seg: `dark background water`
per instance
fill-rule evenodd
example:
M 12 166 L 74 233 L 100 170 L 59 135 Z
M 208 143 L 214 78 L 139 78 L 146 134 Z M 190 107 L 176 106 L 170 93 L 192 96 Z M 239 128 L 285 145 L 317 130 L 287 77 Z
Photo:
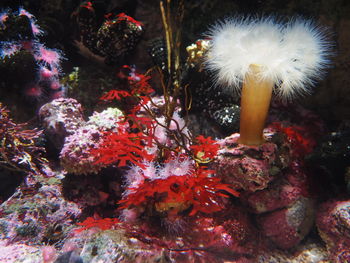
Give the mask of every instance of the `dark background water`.
M 345 0 L 325 0 L 321 1 L 309 0 L 269 0 L 265 1 L 249 0 L 234 1 L 222 0 L 190 0 L 185 2 L 185 15 L 182 29 L 183 37 L 183 45 L 182 50 L 202 36 L 211 24 L 218 20 L 239 14 L 254 15 L 259 14 L 276 16 L 283 20 L 295 16 L 299 16 L 315 20 L 319 25 L 328 29 L 330 38 L 334 43 L 334 56 L 332 66 L 326 78 L 317 84 L 312 95 L 299 100 L 307 107 L 312 109 L 319 113 L 330 126 L 336 127 L 350 118 L 350 112 L 349 108 L 350 102 L 349 90 L 350 86 L 350 77 L 348 73 L 350 66 L 350 2 Z M 14 10 L 21 6 L 33 14 L 41 27 L 46 33 L 41 39 L 49 48 L 57 48 L 63 50 L 67 59 L 63 64 L 63 73 L 70 73 L 75 66 L 90 64 L 79 55 L 73 42 L 77 37 L 74 22 L 74 13 L 82 1 L 74 0 L 61 0 L 23 1 L 3 0 L 0 4 L 2 8 L 10 8 Z M 96 13 L 96 19 L 99 23 L 104 19 L 104 15 L 108 13 L 118 13 L 123 12 L 144 23 L 146 31 L 140 43 L 132 56 L 128 58 L 128 64 L 135 64 L 140 70 L 146 70 L 152 66 L 152 62 L 147 52 L 147 44 L 150 40 L 163 35 L 159 7 L 159 2 L 155 0 L 133 1 L 97 0 L 93 2 Z M 1 97 L 7 97 L 11 95 L 11 89 L 1 93 Z M 22 117 L 22 113 L 17 115 L 22 121 L 31 116 Z M 7 83 L 1 86 L 8 87 L 12 83 Z M 16 103 L 12 101 L 10 107 Z M 85 93 L 90 92 L 86 88 Z

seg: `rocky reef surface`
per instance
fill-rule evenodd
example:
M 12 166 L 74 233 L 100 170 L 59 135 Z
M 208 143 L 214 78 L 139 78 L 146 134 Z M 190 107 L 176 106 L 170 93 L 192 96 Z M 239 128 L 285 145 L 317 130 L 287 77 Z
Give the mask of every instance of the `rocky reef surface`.
M 330 11 L 325 3 L 310 6 L 312 1 L 292 1 L 283 9 L 274 1 L 157 1 L 112 1 L 25 1 L 23 7 L 16 6 L 10 1 L 4 1 L 0 17 L 0 214 L 0 262 L 17 263 L 200 262 L 271 263 L 275 262 L 336 263 L 350 262 L 350 130 L 346 86 L 348 81 L 346 55 L 349 48 L 345 32 L 348 18 L 343 18 L 350 5 L 336 1 L 337 12 Z M 340 52 L 331 57 L 334 65 L 326 81 L 316 84 L 318 92 L 306 99 L 297 101 L 284 101 L 274 95 L 263 132 L 263 143 L 256 145 L 243 144 L 240 140 L 240 95 L 222 89 L 213 73 L 207 70 L 208 51 L 213 45 L 203 33 L 214 20 L 225 15 L 223 9 L 246 13 L 257 8 L 269 12 L 277 10 L 282 15 L 292 16 L 299 11 L 305 15 L 317 15 L 319 22 L 339 31 L 335 39 Z M 335 104 L 327 111 L 330 101 Z

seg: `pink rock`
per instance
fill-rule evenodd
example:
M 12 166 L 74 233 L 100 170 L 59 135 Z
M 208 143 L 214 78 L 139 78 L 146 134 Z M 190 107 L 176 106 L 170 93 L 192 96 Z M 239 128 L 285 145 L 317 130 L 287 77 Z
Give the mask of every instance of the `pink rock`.
M 0 207 L 0 211 L 11 211 L 2 214 L 0 220 L 2 227 L 0 234 L 0 238 L 10 244 L 18 243 L 33 244 L 40 244 L 45 243 L 48 239 L 53 240 L 58 236 L 64 238 L 58 233 L 67 233 L 73 223 L 81 216 L 83 206 L 69 201 L 64 198 L 62 192 L 62 186 L 57 183 L 47 184 L 44 180 L 55 182 L 59 181 L 58 177 L 52 180 L 52 177 L 48 178 L 42 178 L 34 177 L 39 181 L 44 182 L 39 188 L 37 182 L 36 187 L 28 187 L 25 189 L 21 188 L 5 202 Z M 57 234 L 55 226 L 62 227 Z M 45 255 L 41 253 L 50 251 L 40 251 L 40 257 Z M 0 262 L 11 262 L 2 260 L 0 251 Z M 26 192 L 31 189 L 30 195 Z M 49 252 L 45 257 L 50 255 Z M 26 261 L 29 262 L 35 262 L 37 261 Z M 41 260 L 37 262 L 42 262 Z
M 327 249 L 328 249 L 330 253 L 332 258 L 332 262 L 337 263 L 350 262 L 350 200 L 341 201 L 339 200 L 333 200 L 321 204 L 317 214 L 316 222 L 319 233 L 321 237 L 327 245 Z
M 44 246 L 43 245 L 42 250 L 43 263 L 53 263 L 56 258 L 57 251 L 56 250 L 53 246 Z
M 246 191 L 253 192 L 260 190 L 265 189 L 279 171 L 288 164 L 283 162 L 288 160 L 288 158 L 281 158 L 281 151 L 277 150 L 280 148 L 276 143 L 272 142 L 272 137 L 268 134 L 266 129 L 265 133 L 269 136 L 266 142 L 259 146 L 247 146 L 238 143 L 239 134 L 234 134 L 224 139 L 220 142 L 221 146 L 216 162 L 216 169 L 217 173 L 222 179 L 226 183 L 230 184 L 235 189 L 242 189 Z
M 307 198 L 299 198 L 292 206 L 266 214 L 258 216 L 257 220 L 262 230 L 263 234 L 270 238 L 274 243 L 277 246 L 284 249 L 288 249 L 293 247 L 299 243 L 306 235 L 310 230 L 313 224 L 314 214 L 314 203 L 311 199 Z
M 290 205 L 294 202 L 300 197 L 301 193 L 300 188 L 292 186 L 288 184 L 283 181 L 279 180 L 278 182 L 273 184 L 267 189 L 260 191 L 258 191 L 251 195 L 247 197 L 247 202 L 249 206 L 253 211 L 253 212 L 258 214 L 276 210 Z
M 241 195 L 242 202 L 246 203 L 252 212 L 258 214 L 257 221 L 263 233 L 279 247 L 284 248 L 291 248 L 298 244 L 306 235 L 311 229 L 314 219 L 314 202 L 309 193 L 307 177 L 299 165 L 297 161 L 293 161 L 288 169 L 283 170 L 283 174 L 279 174 L 277 179 L 271 183 L 266 189 L 252 193 L 248 192 Z
M 73 174 L 81 174 L 98 173 L 102 168 L 108 166 L 103 163 L 96 163 L 97 157 L 90 153 L 92 149 L 97 149 L 103 141 L 105 132 L 117 132 L 120 125 L 118 122 L 123 115 L 119 109 L 115 108 L 109 108 L 101 112 L 94 112 L 92 116 L 90 116 L 88 121 L 82 124 L 70 135 L 65 138 L 63 146 L 60 153 L 60 158 L 61 164 L 66 171 Z M 122 127 L 128 127 L 127 125 Z
M 39 116 L 46 133 L 57 148 L 61 148 L 65 137 L 72 134 L 85 122 L 83 118 L 83 112 L 81 104 L 74 99 L 68 98 L 59 98 L 61 99 L 56 99 L 49 103 L 45 104 L 40 108 L 39 112 Z
M 256 261 L 254 259 L 257 254 L 256 252 L 259 246 L 257 231 L 253 225 L 248 214 L 240 207 L 232 205 L 229 210 L 217 214 L 215 218 L 198 217 L 191 222 L 190 230 L 183 239 L 184 243 L 184 247 L 199 248 L 199 253 L 197 254 L 189 250 L 175 252 L 178 249 L 174 249 L 172 256 L 175 260 L 175 262 L 227 262 L 252 263 Z M 192 261 L 188 259 L 192 256 L 194 257 Z
M 301 197 L 309 197 L 308 184 L 307 177 L 300 167 L 295 160 L 290 166 L 290 168 L 285 171 L 283 175 L 281 173 L 276 180 L 269 185 L 266 189 L 252 193 L 246 193 L 241 195 L 241 200 L 247 203 L 250 208 L 253 212 L 258 214 L 276 210 L 282 208 L 292 206 L 294 202 L 298 200 Z
M 314 202 L 309 193 L 307 177 L 303 170 L 302 161 L 297 160 L 291 161 L 291 146 L 288 142 L 285 136 L 277 133 L 269 132 L 267 128 L 265 131 L 266 142 L 259 146 L 249 146 L 238 144 L 239 135 L 235 134 L 228 137 L 221 141 L 221 149 L 216 164 L 217 174 L 221 177 L 224 182 L 229 184 L 236 189 L 242 189 L 240 200 L 248 206 L 253 213 L 258 214 L 256 218 L 262 233 L 266 236 L 279 247 L 286 249 L 296 246 L 309 232 L 312 226 L 314 219 Z
M 249 216 L 242 207 L 236 206 L 232 204 L 229 209 L 219 212 L 214 217 L 202 215 L 180 220 L 180 227 L 173 225 L 173 230 L 177 229 L 177 231 L 164 235 L 164 221 L 160 224 L 156 223 L 152 226 L 145 224 L 140 225 L 133 222 L 125 222 L 120 224 L 114 229 L 102 231 L 99 229 L 93 233 L 93 229 L 84 232 L 78 233 L 64 242 L 68 242 L 77 244 L 77 250 L 81 251 L 80 256 L 87 262 L 119 262 L 117 258 L 122 256 L 126 259 L 132 259 L 126 262 L 168 262 L 170 257 L 171 262 L 180 262 L 184 263 L 193 262 L 203 262 L 222 263 L 226 262 L 245 263 L 254 263 L 260 243 L 258 236 L 258 232 L 252 223 Z
M 0 262 L 8 263 L 25 262 L 38 263 L 42 263 L 43 259 L 41 253 L 41 249 L 37 246 L 31 246 L 24 244 L 6 244 L 6 241 L 1 240 L 0 243 Z

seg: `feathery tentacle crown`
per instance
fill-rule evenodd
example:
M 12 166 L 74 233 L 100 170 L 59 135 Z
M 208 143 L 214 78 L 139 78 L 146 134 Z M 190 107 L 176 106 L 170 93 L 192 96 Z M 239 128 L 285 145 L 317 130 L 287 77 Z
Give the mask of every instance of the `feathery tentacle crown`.
M 214 25 L 210 30 L 208 36 L 211 40 L 211 45 L 206 57 L 206 67 L 210 70 L 216 73 L 215 78 L 216 84 L 228 86 L 230 88 L 238 89 L 248 71 L 251 64 L 257 64 L 263 67 L 260 78 L 264 79 L 268 78 L 276 84 L 278 94 L 286 99 L 290 98 L 297 94 L 309 93 L 309 87 L 313 85 L 316 79 L 322 78 L 323 69 L 329 65 L 329 57 L 331 53 L 331 46 L 323 30 L 310 21 L 296 18 L 285 24 L 279 23 L 271 17 L 257 19 L 248 18 L 227 19 Z

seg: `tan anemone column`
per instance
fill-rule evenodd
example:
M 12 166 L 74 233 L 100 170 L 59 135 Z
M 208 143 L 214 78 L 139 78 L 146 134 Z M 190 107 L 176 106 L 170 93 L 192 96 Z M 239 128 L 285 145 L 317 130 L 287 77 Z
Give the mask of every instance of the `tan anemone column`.
M 263 133 L 271 99 L 272 91 L 275 83 L 269 79 L 262 79 L 260 74 L 264 67 L 255 64 L 251 64 L 243 82 L 243 85 L 241 97 L 240 129 L 240 134 L 239 143 L 247 145 L 259 145 L 264 143 Z

